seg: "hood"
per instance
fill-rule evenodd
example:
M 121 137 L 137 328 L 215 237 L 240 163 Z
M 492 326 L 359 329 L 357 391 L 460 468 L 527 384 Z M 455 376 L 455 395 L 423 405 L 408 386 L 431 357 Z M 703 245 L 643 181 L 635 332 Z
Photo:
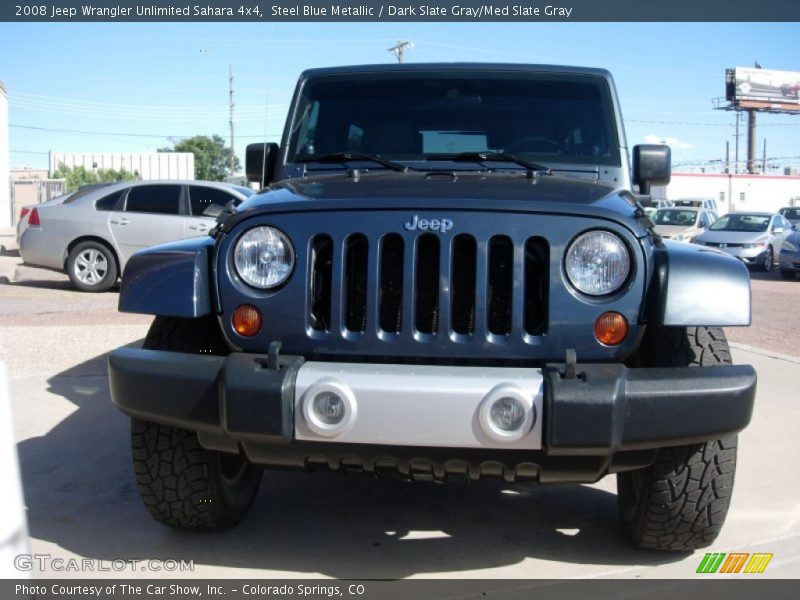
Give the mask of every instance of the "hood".
M 242 203 L 234 221 L 264 212 L 345 210 L 362 209 L 372 210 L 451 209 L 508 212 L 540 212 L 591 215 L 617 220 L 633 218 L 636 208 L 635 201 L 630 193 L 599 182 L 559 174 L 528 177 L 524 171 L 508 170 L 500 172 L 470 171 L 397 172 L 389 171 L 364 172 L 355 176 L 339 172 L 280 181 Z
M 709 230 L 698 236 L 697 241 L 702 242 L 739 244 L 755 242 L 759 240 L 765 240 L 769 237 L 767 232 L 748 232 L 726 231 L 715 231 Z

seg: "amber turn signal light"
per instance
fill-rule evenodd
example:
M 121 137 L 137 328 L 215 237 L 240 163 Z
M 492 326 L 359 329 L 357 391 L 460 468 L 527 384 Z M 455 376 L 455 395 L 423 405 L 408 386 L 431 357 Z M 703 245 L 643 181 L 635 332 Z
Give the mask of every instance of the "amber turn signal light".
M 597 340 L 602 344 L 609 346 L 619 345 L 626 337 L 628 333 L 628 324 L 624 316 L 615 312 L 607 312 L 600 315 L 597 319 L 594 326 L 594 333 Z
M 255 335 L 260 331 L 262 323 L 262 319 L 260 311 L 255 306 L 245 304 L 237 307 L 234 312 L 232 317 L 232 321 L 235 331 L 239 334 L 246 337 L 251 337 Z

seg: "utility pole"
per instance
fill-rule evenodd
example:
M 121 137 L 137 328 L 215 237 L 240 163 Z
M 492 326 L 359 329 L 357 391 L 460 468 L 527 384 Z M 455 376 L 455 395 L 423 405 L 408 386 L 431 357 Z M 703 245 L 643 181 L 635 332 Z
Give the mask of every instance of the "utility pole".
M 766 172 L 766 138 L 764 138 L 763 143 L 762 164 L 762 175 L 767 173 Z
M 404 50 L 414 48 L 413 42 L 404 40 L 399 40 L 396 45 L 388 49 L 389 52 L 393 52 L 397 59 L 399 64 L 403 63 Z
M 230 174 L 233 175 L 235 170 L 234 130 L 234 106 L 233 95 L 234 97 L 233 82 L 232 65 L 229 64 L 229 115 L 230 137 L 230 153 L 229 162 Z
M 735 134 L 735 154 L 734 173 L 738 174 L 739 170 L 739 138 L 741 134 L 739 132 L 740 117 L 741 113 L 737 111 L 736 113 Z
M 729 141 L 726 141 L 725 163 L 725 167 L 724 171 L 726 175 L 730 173 L 730 152 Z
M 756 166 L 756 157 L 755 153 L 756 143 L 756 111 L 751 108 L 748 112 L 748 145 L 747 168 L 747 174 L 755 174 Z

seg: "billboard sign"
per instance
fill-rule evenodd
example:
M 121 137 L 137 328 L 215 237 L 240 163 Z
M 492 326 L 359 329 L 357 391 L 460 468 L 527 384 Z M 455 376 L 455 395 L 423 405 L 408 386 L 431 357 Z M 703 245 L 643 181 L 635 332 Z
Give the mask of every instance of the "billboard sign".
M 738 106 L 745 108 L 775 108 L 800 111 L 800 72 L 781 71 L 757 68 L 738 68 L 726 70 L 726 99 Z

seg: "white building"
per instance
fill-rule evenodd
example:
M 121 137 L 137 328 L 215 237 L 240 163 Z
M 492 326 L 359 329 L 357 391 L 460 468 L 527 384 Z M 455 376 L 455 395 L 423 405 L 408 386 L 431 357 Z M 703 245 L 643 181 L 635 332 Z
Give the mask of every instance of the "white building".
M 88 170 L 103 169 L 125 170 L 135 174 L 142 180 L 169 179 L 179 179 L 190 180 L 195 179 L 194 153 L 161 152 L 139 153 L 60 153 L 51 151 L 49 155 L 49 167 L 51 176 L 56 169 L 62 164 L 70 168 L 82 166 Z
M 2 81 L 0 81 L 0 228 L 9 227 L 12 222 L 12 211 L 10 199 L 9 168 L 9 132 L 8 109 L 8 101 L 6 89 Z
M 800 175 L 756 175 L 712 173 L 673 173 L 670 184 L 666 188 L 654 186 L 652 191 L 655 198 L 665 198 L 672 200 L 683 198 L 712 198 L 716 201 L 720 214 L 736 211 L 764 211 L 775 212 L 781 207 L 800 204 Z

